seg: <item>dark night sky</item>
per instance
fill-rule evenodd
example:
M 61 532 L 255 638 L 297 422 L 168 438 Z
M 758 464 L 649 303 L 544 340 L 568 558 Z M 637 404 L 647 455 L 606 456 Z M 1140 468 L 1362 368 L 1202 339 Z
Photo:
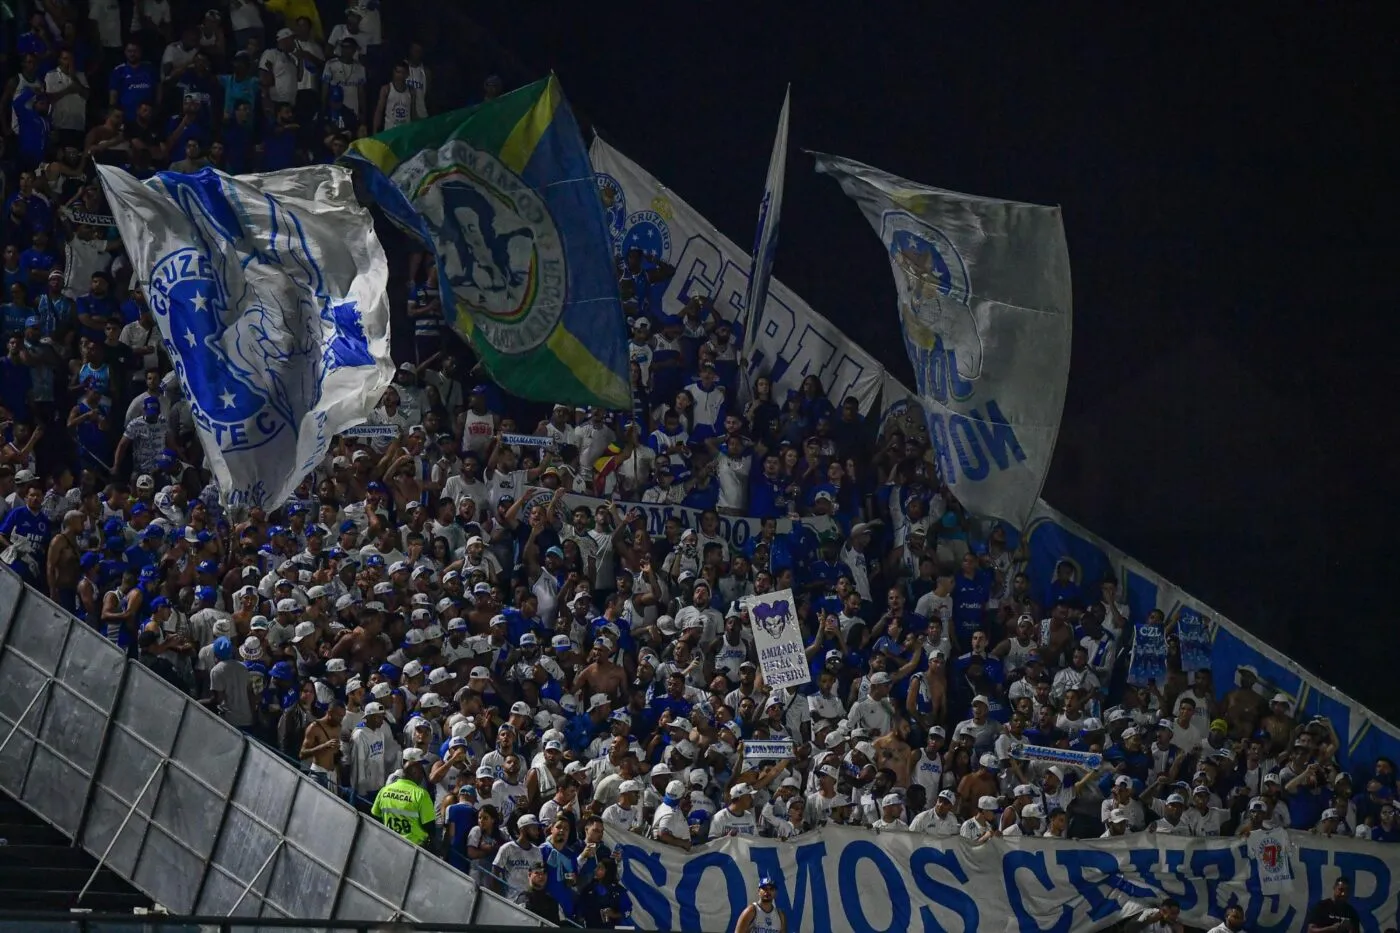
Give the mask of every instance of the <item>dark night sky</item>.
M 1383 288 L 1383 270 L 1399 268 L 1392 218 L 1396 76 L 1395 33 L 1365 6 L 1273 6 L 1263 15 L 1217 8 L 1205 19 L 1180 8 L 1147 14 L 1109 5 L 1084 6 L 1072 17 L 1048 5 L 981 5 L 973 11 L 920 3 L 860 4 L 868 13 L 816 14 L 794 4 L 704 5 L 680 14 L 669 5 L 553 3 L 481 10 L 480 21 L 535 72 L 557 71 L 574 106 L 622 150 L 686 198 L 738 243 L 749 241 L 785 81 L 793 85 L 791 157 L 776 274 L 834 322 L 860 332 L 859 342 L 908 381 L 893 308 L 893 287 L 883 253 L 858 211 L 799 151 L 823 148 L 930 185 L 1063 206 L 1074 276 L 1075 330 L 1069 397 L 1046 499 L 1392 719 L 1400 720 L 1376 635 L 1398 619 L 1386 573 L 1396 508 L 1388 487 L 1397 421 L 1390 398 L 1392 294 Z

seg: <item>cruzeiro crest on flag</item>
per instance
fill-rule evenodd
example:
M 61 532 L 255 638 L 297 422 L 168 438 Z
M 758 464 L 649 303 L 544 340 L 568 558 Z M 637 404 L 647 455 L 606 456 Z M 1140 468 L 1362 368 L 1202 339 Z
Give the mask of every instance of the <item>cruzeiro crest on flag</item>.
M 469 333 L 474 331 L 499 353 L 510 355 L 524 354 L 542 345 L 557 326 L 565 308 L 567 272 L 563 245 L 549 209 L 540 196 L 496 158 L 460 140 L 451 140 L 438 149 L 421 151 L 394 168 L 392 179 L 427 223 L 444 276 L 457 301 L 457 322 Z
M 933 349 L 938 341 L 955 359 L 958 374 L 965 382 L 973 382 L 982 375 L 983 345 L 970 302 L 971 286 L 967 268 L 962 256 L 944 232 L 908 211 L 885 211 L 881 219 L 881 237 L 886 246 L 895 276 L 900 310 L 907 337 L 923 349 Z

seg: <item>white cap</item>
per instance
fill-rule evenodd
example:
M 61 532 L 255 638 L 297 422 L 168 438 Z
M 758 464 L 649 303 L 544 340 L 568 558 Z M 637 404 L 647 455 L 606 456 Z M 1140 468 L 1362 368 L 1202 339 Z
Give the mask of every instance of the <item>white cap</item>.
M 346 664 L 343 658 L 332 658 L 327 660 L 325 667 L 326 673 L 342 673 L 346 671 Z
M 375 715 L 381 715 L 385 713 L 385 709 L 383 705 L 377 702 L 371 702 L 364 707 L 364 715 L 367 717 Z
M 316 626 L 314 622 L 307 620 L 299 623 L 295 626 L 293 638 L 291 639 L 294 643 L 298 643 L 312 636 L 316 633 Z
M 402 760 L 405 765 L 423 761 L 427 754 L 421 749 L 411 747 L 403 750 L 402 755 Z
M 995 796 L 985 795 L 978 798 L 978 810 L 995 810 L 999 808 L 998 800 Z
M 1175 804 L 1185 806 L 1186 802 L 1185 798 L 1179 793 L 1170 794 L 1165 802 L 1169 805 Z
M 307 597 L 312 600 L 324 597 L 328 595 L 328 593 L 325 587 L 320 585 L 310 587 L 307 591 Z
M 1021 813 L 1021 817 L 1029 819 L 1044 819 L 1044 809 L 1040 804 L 1031 803 L 1022 808 Z
M 753 788 L 747 782 L 741 782 L 734 785 L 730 790 L 729 795 L 732 800 L 745 796 L 750 796 L 754 794 Z
M 1133 785 L 1133 779 L 1127 775 L 1120 775 L 1115 779 L 1113 784 L 1114 788 L 1131 788 Z
M 536 826 L 541 825 L 537 816 L 530 813 L 525 813 L 518 818 L 517 823 L 517 827 L 532 826 Z
M 881 807 L 902 806 L 903 802 L 898 794 L 891 793 L 884 796 L 881 801 Z
M 406 663 L 402 669 L 402 675 L 406 678 L 416 677 L 422 675 L 424 671 L 422 663 L 415 659 Z
M 891 682 L 889 674 L 883 671 L 879 671 L 870 676 L 870 686 L 888 684 Z
M 979 766 L 993 770 L 999 768 L 999 761 L 995 755 L 991 753 L 984 753 L 979 760 Z
M 665 789 L 665 795 L 678 798 L 686 794 L 687 789 L 685 784 L 678 780 L 671 780 L 667 785 Z
M 373 685 L 370 689 L 371 695 L 376 699 L 382 699 L 386 698 L 392 694 L 393 690 L 392 686 L 387 682 L 382 681 Z
M 510 707 L 509 715 L 519 715 L 528 717 L 533 715 L 533 711 L 529 705 L 523 701 L 517 701 Z M 472 676 L 476 676 L 474 671 Z
M 1012 795 L 1018 797 L 1023 796 L 1035 797 L 1035 793 L 1034 789 L 1031 785 L 1024 784 L 1015 786 Z
M 1130 818 L 1128 812 L 1121 808 L 1115 808 L 1110 811 L 1108 822 L 1113 823 L 1123 823 L 1130 822 Z
M 439 695 L 432 692 L 428 692 L 419 697 L 418 704 L 421 708 L 444 708 L 446 704 L 443 698 Z
M 976 695 L 971 701 L 973 705 L 980 703 L 986 706 L 990 706 L 990 703 L 988 699 L 985 695 Z
M 609 705 L 613 702 L 610 697 L 602 693 L 596 693 L 591 695 L 588 706 L 590 711 L 597 709 L 603 706 Z
M 1266 774 L 1263 780 L 1264 784 L 1274 783 L 1275 784 L 1281 784 L 1282 783 L 1278 774 L 1271 771 L 1270 773 Z
M 1337 820 L 1341 820 L 1341 814 L 1339 810 L 1334 808 L 1326 808 L 1319 819 L 1326 820 L 1330 819 Z

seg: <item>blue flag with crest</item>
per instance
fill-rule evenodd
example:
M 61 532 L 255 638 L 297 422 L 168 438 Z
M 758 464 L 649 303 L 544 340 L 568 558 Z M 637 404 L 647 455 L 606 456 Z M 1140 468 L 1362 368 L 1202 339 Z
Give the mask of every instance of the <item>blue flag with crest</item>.
M 235 178 L 208 168 L 193 174 L 165 172 L 143 182 L 116 168 L 97 166 L 112 212 L 187 400 L 224 505 L 272 509 L 283 503 L 324 456 L 335 433 L 365 420 L 394 374 L 388 347 L 387 261 L 368 212 L 355 199 L 351 172 L 343 167 L 322 165 Z

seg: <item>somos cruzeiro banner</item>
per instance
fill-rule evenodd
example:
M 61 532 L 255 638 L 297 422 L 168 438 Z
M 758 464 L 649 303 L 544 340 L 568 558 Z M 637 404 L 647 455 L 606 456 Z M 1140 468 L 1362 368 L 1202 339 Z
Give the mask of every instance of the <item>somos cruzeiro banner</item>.
M 634 903 L 633 920 L 644 930 L 732 931 L 741 911 L 756 898 L 758 878 L 767 875 L 777 883 L 777 905 L 787 913 L 788 930 L 846 933 L 904 933 L 908 931 L 1085 933 L 1109 927 L 1170 895 L 1179 902 L 1184 923 L 1205 929 L 1221 921 L 1227 904 L 1240 904 L 1250 933 L 1291 933 L 1304 929 L 1308 907 L 1329 896 L 1333 882 L 1342 875 L 1352 878 L 1352 902 L 1362 919 L 1361 933 L 1378 933 L 1395 923 L 1400 876 L 1400 847 L 1289 832 L 1287 852 L 1269 853 L 1291 877 L 1277 894 L 1265 894 L 1260 863 L 1243 839 L 1187 839 L 1141 833 L 1113 840 L 996 839 L 984 845 L 905 832 L 873 834 L 870 830 L 831 826 L 787 841 L 732 836 L 688 852 L 610 829 L 608 841 L 622 845 L 622 881 Z

